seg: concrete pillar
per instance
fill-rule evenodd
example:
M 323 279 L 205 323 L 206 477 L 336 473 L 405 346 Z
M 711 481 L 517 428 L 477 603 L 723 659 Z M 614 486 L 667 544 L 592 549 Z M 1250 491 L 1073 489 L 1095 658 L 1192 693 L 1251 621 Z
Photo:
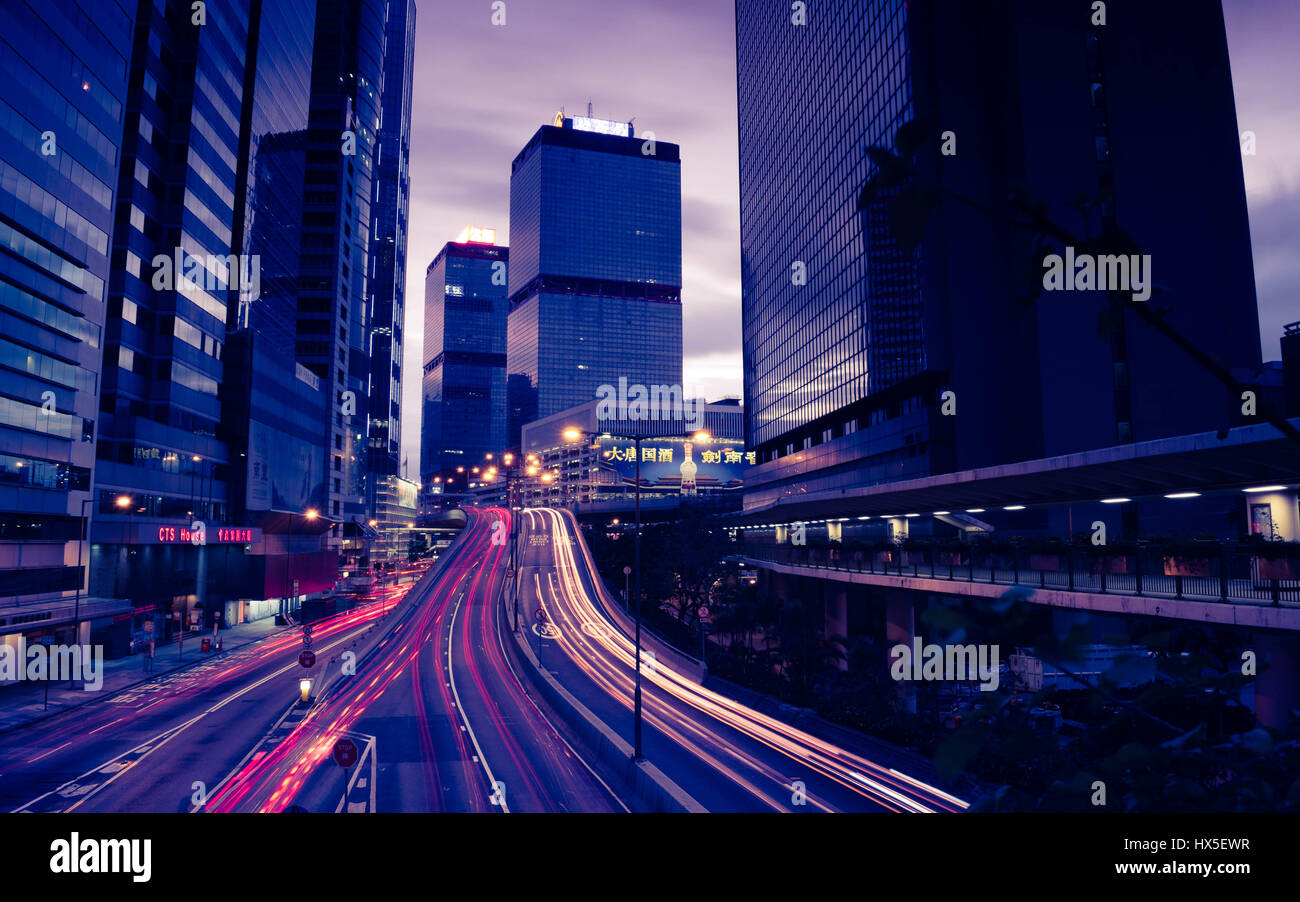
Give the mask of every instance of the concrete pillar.
M 823 636 L 828 637 L 848 637 L 847 600 L 847 584 L 826 580 L 823 584 L 823 605 L 824 615 Z M 841 670 L 847 670 L 847 658 L 841 657 L 836 660 L 836 667 Z M 848 650 L 841 644 L 836 642 L 843 654 Z
M 1251 648 L 1256 654 L 1256 663 L 1259 673 L 1254 684 L 1255 709 L 1257 721 L 1261 726 L 1280 729 L 1289 725 L 1291 709 L 1300 708 L 1300 637 L 1293 633 L 1268 632 L 1257 634 Z
M 915 634 L 915 607 L 912 593 L 905 590 L 883 590 L 885 605 L 885 637 L 888 649 L 900 644 L 911 647 Z M 916 694 L 914 685 L 908 681 L 900 681 L 898 685 L 904 704 L 904 710 L 910 713 L 916 713 Z M 886 664 L 891 663 L 887 657 Z

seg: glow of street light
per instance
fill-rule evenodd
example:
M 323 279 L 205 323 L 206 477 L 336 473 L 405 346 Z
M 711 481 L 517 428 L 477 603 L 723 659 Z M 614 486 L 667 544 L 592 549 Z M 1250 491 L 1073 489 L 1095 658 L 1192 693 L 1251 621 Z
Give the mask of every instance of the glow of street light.
M 695 433 L 693 437 L 693 441 L 700 443 L 708 443 L 711 439 L 711 435 L 706 431 L 702 430 Z
M 581 432 L 578 429 L 570 427 L 565 429 L 562 434 L 564 439 L 569 442 L 577 442 L 581 436 Z
M 371 527 L 375 527 L 378 525 L 378 521 L 375 519 L 368 520 Z
M 306 511 L 305 515 L 308 520 L 314 520 L 320 515 L 316 509 L 310 509 Z

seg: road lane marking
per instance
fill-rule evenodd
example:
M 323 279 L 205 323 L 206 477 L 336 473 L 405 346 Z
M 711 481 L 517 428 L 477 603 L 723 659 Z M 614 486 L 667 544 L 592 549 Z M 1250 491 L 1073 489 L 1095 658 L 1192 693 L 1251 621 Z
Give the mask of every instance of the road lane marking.
M 448 674 L 453 695 L 455 699 L 457 708 L 464 722 L 461 728 L 467 732 L 480 758 L 480 763 L 486 774 L 489 788 L 493 789 L 494 795 L 497 782 L 494 776 L 471 727 L 469 727 L 468 717 L 464 710 L 455 685 L 454 670 L 450 657 L 451 637 L 454 631 L 456 617 L 459 611 L 459 600 L 453 608 L 448 630 L 449 645 L 448 650 Z M 500 798 L 499 806 L 502 813 L 510 813 L 504 797 Z
M 82 780 L 131 755 L 138 756 L 129 763 L 137 763 L 149 754 L 161 747 L 181 732 L 207 715 L 216 711 L 237 698 L 290 670 L 301 667 L 296 661 L 239 690 L 205 711 L 189 720 L 161 732 L 145 742 L 95 767 L 73 780 L 69 781 L 16 809 L 15 813 L 23 811 L 52 795 L 61 794 L 61 790 Z M 70 812 L 112 783 L 128 769 L 129 765 L 120 770 L 64 811 Z M 350 638 L 350 633 L 322 650 L 329 650 Z
M 66 747 L 71 744 L 71 739 L 69 741 L 58 747 L 28 760 L 29 764 L 48 756 Z

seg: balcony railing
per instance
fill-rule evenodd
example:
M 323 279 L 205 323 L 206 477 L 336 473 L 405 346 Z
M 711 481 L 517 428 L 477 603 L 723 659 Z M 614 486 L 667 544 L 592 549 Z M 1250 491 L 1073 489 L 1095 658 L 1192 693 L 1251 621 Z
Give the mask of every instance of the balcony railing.
M 956 548 L 938 546 L 917 548 L 883 547 L 800 546 L 747 541 L 739 546 L 740 553 L 753 559 L 798 566 L 859 573 L 1033 587 L 1093 593 L 1225 602 L 1253 602 L 1271 604 L 1300 604 L 1300 556 L 1270 558 L 1258 547 L 1206 543 L 1205 549 L 1170 548 L 1154 545 L 1128 550 L 1103 551 L 1071 547 L 1056 551 L 1039 551 L 1023 548 L 989 550 L 974 544 Z

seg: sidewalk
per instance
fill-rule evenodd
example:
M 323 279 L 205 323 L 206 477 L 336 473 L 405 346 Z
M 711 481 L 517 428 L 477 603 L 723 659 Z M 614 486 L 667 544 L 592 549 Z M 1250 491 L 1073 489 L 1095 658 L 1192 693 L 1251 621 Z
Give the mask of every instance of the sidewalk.
M 201 652 L 201 641 L 211 633 L 187 633 L 182 653 L 178 654 L 177 643 L 171 642 L 156 649 L 152 673 L 145 671 L 145 656 L 137 654 L 103 662 L 103 683 L 98 692 L 69 687 L 68 681 L 49 684 L 48 708 L 45 707 L 46 682 L 22 682 L 0 686 L 0 734 L 86 704 L 104 700 L 128 688 L 159 679 L 215 658 L 216 652 Z M 221 631 L 222 651 L 227 654 L 288 628 L 275 625 L 275 617 L 268 617 Z

